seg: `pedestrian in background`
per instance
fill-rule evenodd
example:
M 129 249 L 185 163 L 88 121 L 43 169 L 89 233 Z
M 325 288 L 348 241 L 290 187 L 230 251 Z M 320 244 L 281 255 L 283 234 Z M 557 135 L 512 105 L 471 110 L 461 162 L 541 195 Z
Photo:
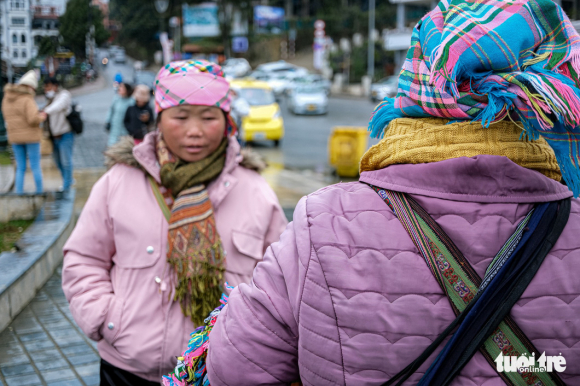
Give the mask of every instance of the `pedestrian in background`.
M 302 199 L 294 211 L 294 220 L 256 268 L 252 282 L 235 288 L 218 317 L 209 337 L 207 362 L 183 370 L 186 375 L 207 368 L 207 385 L 283 385 L 300 379 L 306 385 L 380 385 L 389 380 L 410 385 L 580 385 L 580 280 L 580 202 L 572 197 L 580 192 L 580 37 L 560 7 L 551 1 L 498 2 L 489 0 L 475 3 L 462 1 L 442 2 L 418 23 L 400 76 L 397 98 L 384 100 L 376 109 L 369 126 L 373 135 L 385 137 L 362 157 L 360 181 L 329 186 Z M 562 366 L 547 371 L 518 364 L 532 357 L 558 361 Z M 184 362 L 198 364 L 193 346 Z M 502 365 L 501 356 L 511 358 L 511 371 Z
M 120 83 L 117 92 L 109 109 L 106 121 L 106 130 L 109 131 L 108 148 L 119 142 L 121 137 L 129 135 L 124 123 L 125 115 L 129 106 L 134 105 L 135 101 L 132 97 L 133 87 L 127 83 Z
M 136 145 L 142 142 L 144 137 L 149 131 L 149 129 L 154 119 L 153 112 L 149 104 L 150 100 L 151 91 L 149 87 L 145 85 L 137 85 L 133 93 L 134 105 L 128 107 L 125 115 L 124 122 L 125 127 L 131 137 L 133 137 Z
M 39 124 L 46 119 L 46 115 L 39 112 L 38 107 L 34 99 L 38 85 L 38 80 L 35 72 L 31 69 L 15 84 L 9 84 L 5 86 L 2 104 L 2 110 L 7 132 L 8 140 L 12 147 L 16 163 L 15 190 L 17 194 L 23 193 L 24 178 L 27 167 L 27 158 L 28 158 L 35 183 L 37 193 L 41 193 L 43 189 L 42 173 L 40 162 L 41 157 L 40 144 L 42 137 L 42 129 Z
M 146 135 L 143 142 L 136 146 L 127 138 L 106 152 L 112 168 L 93 186 L 90 196 L 64 249 L 63 286 L 73 317 L 88 337 L 96 341 L 101 358 L 101 385 L 159 385 L 161 377 L 176 365 L 176 356 L 187 343 L 189 334 L 219 302 L 225 281 L 232 285 L 251 282 L 251 273 L 270 243 L 278 238 L 288 223 L 275 194 L 258 172 L 266 165 L 249 151 L 241 152 L 230 115 L 229 83 L 224 79 L 221 68 L 206 61 L 171 62 L 157 74 L 155 95 L 158 129 Z
M 49 77 L 44 80 L 44 92 L 48 102 L 42 111 L 48 115 L 46 123 L 53 145 L 53 157 L 57 167 L 62 175 L 63 181 L 62 191 L 68 192 L 73 183 L 73 156 L 74 134 L 71 130 L 71 126 L 67 118 L 72 110 L 72 97 L 70 92 L 60 87 L 59 81 L 53 77 Z
M 119 72 L 117 72 L 114 77 L 113 86 L 113 87 L 116 93 L 118 90 L 119 85 L 123 82 L 123 77 L 121 73 Z

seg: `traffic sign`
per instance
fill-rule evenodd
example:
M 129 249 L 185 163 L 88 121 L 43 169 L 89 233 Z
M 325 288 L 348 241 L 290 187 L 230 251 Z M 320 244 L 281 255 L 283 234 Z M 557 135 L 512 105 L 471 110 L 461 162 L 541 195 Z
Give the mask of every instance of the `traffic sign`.
M 248 38 L 244 36 L 240 36 L 242 37 L 234 37 L 232 40 L 232 51 L 235 53 L 246 53 L 249 47 Z

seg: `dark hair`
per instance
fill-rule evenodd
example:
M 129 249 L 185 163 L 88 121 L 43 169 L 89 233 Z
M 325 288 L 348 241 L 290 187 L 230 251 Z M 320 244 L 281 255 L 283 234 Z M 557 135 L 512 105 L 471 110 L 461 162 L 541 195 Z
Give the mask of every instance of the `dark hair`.
M 120 84 L 124 85 L 125 88 L 127 93 L 127 97 L 131 97 L 133 93 L 134 89 L 134 87 L 130 84 L 125 82 L 121 82 Z
M 158 129 L 160 124 L 161 120 L 162 111 L 158 113 L 157 116 L 155 124 L 155 129 Z
M 59 82 L 56 77 L 48 77 L 46 78 L 45 78 L 43 83 L 46 85 L 53 84 L 51 85 L 59 86 Z

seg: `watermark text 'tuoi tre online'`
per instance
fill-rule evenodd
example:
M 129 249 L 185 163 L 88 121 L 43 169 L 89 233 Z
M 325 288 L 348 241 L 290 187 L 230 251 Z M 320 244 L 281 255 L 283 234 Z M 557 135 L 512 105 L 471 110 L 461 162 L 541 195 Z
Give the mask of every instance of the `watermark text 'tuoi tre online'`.
M 544 351 L 540 357 L 536 359 L 534 353 L 530 356 L 525 355 L 515 356 L 505 356 L 501 352 L 495 360 L 498 372 L 554 372 L 552 371 L 563 372 L 566 368 L 566 360 L 561 354 L 557 356 L 546 356 Z

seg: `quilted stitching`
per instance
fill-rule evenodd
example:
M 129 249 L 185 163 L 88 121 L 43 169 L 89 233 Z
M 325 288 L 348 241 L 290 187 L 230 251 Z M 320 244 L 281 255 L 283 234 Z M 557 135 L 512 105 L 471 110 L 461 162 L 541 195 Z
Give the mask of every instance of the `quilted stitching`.
M 301 306 L 299 364 L 304 384 L 379 384 L 408 364 L 453 320 L 454 315 L 447 301 L 400 223 L 377 195 L 363 183 L 346 183 L 326 188 L 309 196 L 307 202 L 307 217 L 312 247 Z M 570 219 L 562 236 L 530 285 L 512 311 L 513 318 L 540 350 L 556 356 L 561 352 L 567 360 L 567 369 L 562 379 L 580 380 L 580 355 L 577 348 L 580 344 L 580 281 L 576 279 L 580 274 L 580 205 L 574 199 Z M 433 211 L 438 222 L 482 276 L 491 259 L 530 208 L 530 204 L 477 204 L 461 203 L 419 196 L 420 204 L 429 212 Z M 454 385 L 490 386 L 502 383 L 484 358 L 478 352 L 455 381 Z M 415 383 L 428 365 L 429 360 L 408 383 Z M 311 365 L 310 356 L 318 359 L 316 369 Z M 339 370 L 335 366 L 344 360 L 344 368 Z M 315 321 L 306 326 L 304 320 Z

